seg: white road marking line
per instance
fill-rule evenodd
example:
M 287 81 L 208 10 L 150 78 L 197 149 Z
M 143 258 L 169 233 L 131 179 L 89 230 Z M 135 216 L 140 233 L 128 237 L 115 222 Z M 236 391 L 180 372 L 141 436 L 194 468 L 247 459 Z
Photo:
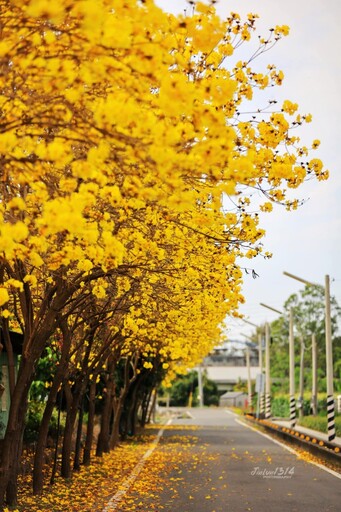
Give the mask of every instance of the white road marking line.
M 225 412 L 232 415 L 236 417 L 239 417 L 240 415 L 230 410 L 226 409 L 224 409 Z
M 276 444 L 277 444 L 299 457 L 301 457 L 300 456 L 299 452 L 298 452 L 277 440 L 253 427 L 239 420 L 235 419 L 235 421 L 241 425 L 254 431 L 270 440 Z M 338 473 L 324 466 L 323 465 L 313 461 L 308 460 L 305 462 L 309 462 L 309 463 L 314 465 L 327 472 L 340 479 L 341 479 L 341 474 Z
M 131 472 L 129 476 L 123 484 L 121 489 L 111 498 L 105 507 L 101 512 L 112 512 L 116 510 L 120 502 L 124 496 L 129 490 L 132 485 L 142 470 L 148 458 L 150 457 L 157 446 L 164 432 L 164 428 L 159 430 L 156 439 L 152 442 L 152 447 L 148 449 L 134 468 Z M 169 419 L 166 425 L 170 425 L 173 419 Z

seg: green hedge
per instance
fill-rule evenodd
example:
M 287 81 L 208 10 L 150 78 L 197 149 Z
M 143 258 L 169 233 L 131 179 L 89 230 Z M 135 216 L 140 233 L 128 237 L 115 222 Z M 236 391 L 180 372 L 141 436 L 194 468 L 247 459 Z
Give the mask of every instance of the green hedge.
M 284 394 L 272 397 L 271 404 L 271 412 L 272 416 L 279 417 L 287 418 L 290 416 L 289 403 L 289 395 Z M 325 417 L 327 409 L 327 399 L 325 394 L 319 395 L 317 404 L 318 416 Z M 311 399 L 308 394 L 303 401 L 303 412 L 304 416 L 309 416 L 311 413 Z M 296 409 L 297 417 L 299 413 L 298 406 Z M 296 406 L 297 404 L 297 395 L 296 397 Z
M 319 416 L 306 416 L 299 419 L 299 425 L 308 428 L 322 432 L 327 433 L 327 418 Z M 336 436 L 341 436 L 341 416 L 337 415 L 335 418 L 335 426 Z
M 271 402 L 271 415 L 277 417 L 289 417 L 290 413 L 289 406 L 289 397 L 284 396 L 280 396 L 278 397 L 274 397 Z

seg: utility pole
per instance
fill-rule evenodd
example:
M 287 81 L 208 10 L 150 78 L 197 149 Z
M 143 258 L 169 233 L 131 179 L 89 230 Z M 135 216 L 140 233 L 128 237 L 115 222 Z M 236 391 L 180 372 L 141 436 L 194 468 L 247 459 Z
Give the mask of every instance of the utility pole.
M 315 334 L 312 334 L 312 391 L 311 406 L 312 412 L 314 416 L 317 415 L 317 347 L 316 338 Z
M 296 423 L 296 412 L 295 389 L 295 363 L 294 340 L 294 328 L 293 313 L 293 309 L 291 306 L 289 313 L 289 395 L 290 405 L 289 403 L 290 411 L 290 425 L 293 429 Z
M 327 426 L 328 440 L 332 442 L 335 438 L 335 421 L 333 375 L 333 363 L 332 344 L 331 321 L 330 289 L 330 280 L 329 275 L 325 275 L 325 284 L 324 288 L 325 296 L 325 335 L 326 357 L 326 368 L 327 390 Z M 309 286 L 320 286 L 319 284 L 313 283 L 302 278 L 287 272 L 283 272 L 283 274 L 301 282 Z
M 263 379 L 263 350 L 262 335 L 260 332 L 258 335 L 258 343 L 259 363 L 260 373 Z M 259 412 L 262 416 L 264 412 L 264 393 L 262 390 L 259 394 Z
M 262 333 L 259 331 L 258 334 L 258 361 L 260 372 L 261 377 L 260 384 L 260 390 L 264 384 L 262 384 L 263 380 L 263 352 Z M 258 391 L 257 408 L 257 417 L 259 417 L 259 415 L 264 413 L 264 391 Z M 259 330 L 260 329 L 258 325 L 245 319 L 243 319 L 244 322 L 255 327 L 255 328 Z M 247 336 L 249 339 L 252 339 Z
M 252 410 L 252 386 L 251 381 L 250 362 L 250 352 L 248 346 L 246 349 L 246 361 L 247 367 L 248 387 L 248 398 L 249 410 L 253 411 Z
M 268 419 L 271 417 L 271 393 L 270 370 L 270 327 L 267 321 L 265 325 L 265 338 L 266 342 L 265 349 L 265 363 L 266 369 L 265 367 L 266 372 L 265 379 L 265 418 Z
M 296 412 L 295 389 L 295 364 L 294 341 L 294 327 L 293 312 L 293 308 L 290 308 L 289 317 L 289 384 L 290 406 L 290 423 L 291 427 L 294 427 L 296 423 Z M 262 306 L 275 312 L 283 316 L 283 312 L 263 303 L 261 303 Z
M 267 322 L 265 325 L 265 370 L 266 368 L 265 377 L 265 419 L 270 418 L 271 414 L 271 388 L 270 365 L 270 327 Z M 274 308 L 263 303 L 259 304 L 264 307 L 282 315 L 282 312 Z
M 335 438 L 335 419 L 334 400 L 333 377 L 333 364 L 332 343 L 331 320 L 330 290 L 330 282 L 329 275 L 325 275 L 325 308 L 326 352 L 326 366 L 327 388 L 327 420 L 328 440 L 332 442 Z
M 304 415 L 303 405 L 304 403 L 304 362 L 305 346 L 304 342 L 303 337 L 301 337 L 300 352 L 300 366 L 299 387 L 299 400 L 298 398 L 299 414 L 299 415 L 301 419 Z

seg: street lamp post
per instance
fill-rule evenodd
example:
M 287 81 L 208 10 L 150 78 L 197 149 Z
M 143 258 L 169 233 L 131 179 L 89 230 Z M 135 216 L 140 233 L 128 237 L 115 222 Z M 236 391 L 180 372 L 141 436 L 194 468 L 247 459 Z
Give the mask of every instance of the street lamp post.
M 335 421 L 334 400 L 333 377 L 333 364 L 332 347 L 331 324 L 330 288 L 330 280 L 329 275 L 325 275 L 325 284 L 324 288 L 325 292 L 325 327 L 326 349 L 326 367 L 327 389 L 327 422 L 328 440 L 332 442 L 335 438 Z M 310 282 L 293 274 L 284 271 L 283 274 L 310 286 L 319 286 L 318 284 Z

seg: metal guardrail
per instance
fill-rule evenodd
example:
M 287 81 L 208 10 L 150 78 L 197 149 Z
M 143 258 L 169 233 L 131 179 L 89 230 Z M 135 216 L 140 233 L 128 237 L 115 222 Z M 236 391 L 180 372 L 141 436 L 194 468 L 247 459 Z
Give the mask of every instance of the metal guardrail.
M 339 446 L 334 443 L 323 440 L 317 436 L 312 436 L 297 430 L 279 425 L 269 420 L 261 419 L 257 419 L 253 416 L 247 414 L 243 417 L 249 422 L 265 428 L 268 431 L 288 442 L 299 447 L 320 458 L 326 461 L 331 462 L 336 465 L 341 469 L 341 450 Z

